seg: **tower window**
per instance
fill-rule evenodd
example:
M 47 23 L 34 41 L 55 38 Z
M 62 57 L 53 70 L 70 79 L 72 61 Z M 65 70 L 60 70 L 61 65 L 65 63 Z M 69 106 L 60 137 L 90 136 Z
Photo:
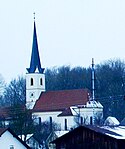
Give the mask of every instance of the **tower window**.
M 43 81 L 41 77 L 40 81 L 40 85 L 43 85 Z
M 31 86 L 33 86 L 33 78 L 31 78 Z

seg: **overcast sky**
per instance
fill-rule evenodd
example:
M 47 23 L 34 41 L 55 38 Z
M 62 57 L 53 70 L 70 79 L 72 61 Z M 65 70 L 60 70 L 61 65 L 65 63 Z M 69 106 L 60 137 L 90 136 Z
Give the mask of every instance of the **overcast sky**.
M 55 66 L 69 65 L 74 66 L 78 66 L 89 67 L 91 64 L 91 59 L 94 58 L 95 60 L 95 64 L 99 64 L 105 60 L 117 58 L 125 59 L 125 0 L 10 0 L 0 0 L 0 71 L 6 82 L 22 74 L 25 75 L 27 66 L 29 68 L 31 54 L 33 33 L 33 12 L 37 13 L 36 14 L 36 23 L 40 55 L 43 67 L 48 68 Z

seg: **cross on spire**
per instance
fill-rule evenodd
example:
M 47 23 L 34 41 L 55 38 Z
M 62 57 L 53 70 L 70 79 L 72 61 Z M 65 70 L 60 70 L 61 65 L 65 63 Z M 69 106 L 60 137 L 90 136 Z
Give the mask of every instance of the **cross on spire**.
M 34 17 L 34 22 L 35 20 L 35 12 L 33 13 Z

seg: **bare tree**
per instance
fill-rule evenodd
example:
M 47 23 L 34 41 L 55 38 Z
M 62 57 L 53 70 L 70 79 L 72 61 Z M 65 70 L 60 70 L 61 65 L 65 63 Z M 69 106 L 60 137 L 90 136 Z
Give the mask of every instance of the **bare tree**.
M 17 135 L 23 135 L 25 136 L 24 141 L 26 141 L 26 138 L 27 134 L 35 133 L 34 132 L 34 128 L 35 130 L 34 123 L 34 119 L 33 119 L 31 110 L 25 108 L 24 106 L 20 105 L 15 105 L 11 107 L 10 110 L 10 114 L 11 120 L 9 125 Z
M 4 102 L 5 106 L 11 106 L 19 104 L 24 105 L 26 101 L 26 84 L 25 80 L 23 76 L 19 76 L 17 79 L 13 79 L 9 84 L 10 85 L 6 86 L 4 93 Z

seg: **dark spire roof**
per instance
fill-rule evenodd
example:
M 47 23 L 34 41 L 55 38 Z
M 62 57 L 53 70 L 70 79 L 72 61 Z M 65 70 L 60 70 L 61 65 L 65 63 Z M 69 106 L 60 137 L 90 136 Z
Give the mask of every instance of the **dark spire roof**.
M 34 30 L 33 37 L 32 52 L 30 64 L 30 68 L 27 68 L 28 73 L 35 73 L 36 69 L 38 68 L 39 73 L 43 73 L 44 72 L 44 68 L 41 68 L 41 64 L 40 59 L 38 47 L 37 38 L 36 30 L 35 19 L 34 22 Z

